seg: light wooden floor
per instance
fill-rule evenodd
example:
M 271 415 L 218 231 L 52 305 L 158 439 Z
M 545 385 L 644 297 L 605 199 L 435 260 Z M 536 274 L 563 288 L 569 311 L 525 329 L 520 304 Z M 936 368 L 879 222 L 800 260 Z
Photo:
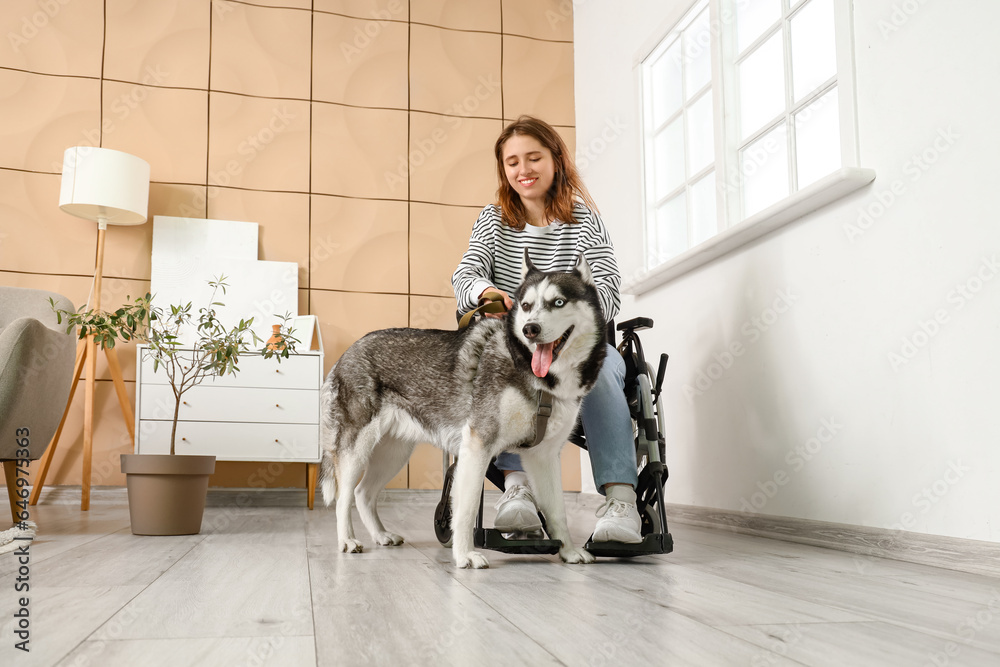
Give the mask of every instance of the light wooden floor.
M 125 493 L 119 489 L 96 489 L 89 513 L 78 511 L 79 490 L 54 488 L 32 510 L 41 532 L 31 547 L 30 582 L 31 654 L 13 650 L 16 564 L 9 553 L 0 556 L 0 665 L 182 666 L 187 665 L 715 665 L 1000 665 L 1000 579 L 677 524 L 670 526 L 677 546 L 674 554 L 626 561 L 600 560 L 594 565 L 566 566 L 555 557 L 510 556 L 489 551 L 491 570 L 456 570 L 431 531 L 435 492 L 387 492 L 382 518 L 408 541 L 401 548 L 370 547 L 361 555 L 336 554 L 334 511 L 304 509 L 304 493 L 289 491 L 259 496 L 213 491 L 200 536 L 140 538 L 130 534 Z M 566 494 L 572 531 L 582 542 L 593 525 L 593 504 L 574 494 Z

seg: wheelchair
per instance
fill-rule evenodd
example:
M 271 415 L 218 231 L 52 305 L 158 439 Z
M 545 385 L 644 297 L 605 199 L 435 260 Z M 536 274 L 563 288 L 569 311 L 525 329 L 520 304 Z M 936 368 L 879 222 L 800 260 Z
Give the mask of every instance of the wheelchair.
M 668 530 L 663 489 L 669 473 L 665 462 L 664 416 L 661 403 L 661 392 L 668 356 L 661 353 L 656 374 L 646 360 L 637 331 L 653 328 L 653 319 L 640 317 L 618 324 L 616 329 L 622 333 L 622 341 L 617 347 L 626 364 L 625 391 L 633 426 L 638 480 L 636 492 L 643 542 L 634 544 L 615 542 L 594 542 L 591 536 L 583 547 L 596 557 L 628 557 L 670 553 L 673 549 L 673 540 Z M 483 527 L 483 492 L 475 524 L 474 543 L 477 548 L 517 554 L 557 554 L 561 546 L 560 541 L 549 539 L 506 539 L 499 530 Z M 443 460 L 445 471 L 441 498 L 434 515 L 434 528 L 437 539 L 443 546 L 450 547 L 452 540 L 451 490 L 457 463 L 445 452 Z M 491 461 L 486 478 L 500 490 L 504 492 L 504 475 Z M 586 437 L 579 422 L 569 441 L 586 450 Z M 608 325 L 608 341 L 614 343 L 616 326 L 611 321 Z M 543 528 L 545 524 L 544 516 L 539 513 Z

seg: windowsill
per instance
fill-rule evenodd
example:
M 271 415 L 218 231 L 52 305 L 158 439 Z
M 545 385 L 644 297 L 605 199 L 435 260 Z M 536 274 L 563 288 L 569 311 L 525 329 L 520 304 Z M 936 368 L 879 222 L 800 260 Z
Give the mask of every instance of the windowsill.
M 840 198 L 870 183 L 875 177 L 875 170 L 846 166 L 770 207 L 744 220 L 735 226 L 687 251 L 642 274 L 622 287 L 622 293 L 640 295 L 710 262 Z

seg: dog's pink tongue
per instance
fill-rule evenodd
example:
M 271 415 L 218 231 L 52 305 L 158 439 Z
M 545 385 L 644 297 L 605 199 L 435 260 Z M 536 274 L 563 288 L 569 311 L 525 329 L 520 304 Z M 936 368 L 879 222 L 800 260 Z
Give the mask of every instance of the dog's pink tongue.
M 532 359 L 532 371 L 538 377 L 545 377 L 547 374 L 552 363 L 555 341 L 544 344 L 537 344 Z

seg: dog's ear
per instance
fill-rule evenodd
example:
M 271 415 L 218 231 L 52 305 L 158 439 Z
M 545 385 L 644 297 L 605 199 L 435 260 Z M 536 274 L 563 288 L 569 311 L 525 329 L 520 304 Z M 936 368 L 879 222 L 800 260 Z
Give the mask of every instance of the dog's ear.
M 522 282 L 529 273 L 533 271 L 537 271 L 536 267 L 533 264 L 530 259 L 529 252 L 527 248 L 525 248 L 524 253 L 524 260 L 522 265 L 521 274 Z
M 574 271 L 579 274 L 584 282 L 593 285 L 595 284 L 593 278 L 591 270 L 585 257 L 582 252 L 578 258 Z

